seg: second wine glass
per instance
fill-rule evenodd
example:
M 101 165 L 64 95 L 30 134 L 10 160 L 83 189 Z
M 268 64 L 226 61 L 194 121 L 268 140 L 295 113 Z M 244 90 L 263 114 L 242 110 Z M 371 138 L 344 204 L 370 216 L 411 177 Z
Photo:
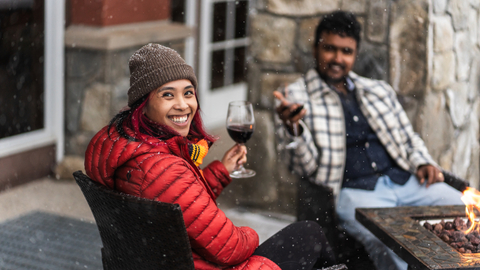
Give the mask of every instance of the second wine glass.
M 294 137 L 292 141 L 288 144 L 285 147 L 285 149 L 296 149 L 299 143 L 298 134 L 298 123 L 289 123 L 292 124 L 293 134 L 292 134 Z M 303 104 L 297 104 L 297 108 L 289 115 L 290 118 L 293 117 L 298 114 L 303 110 L 304 106 Z
M 243 145 L 250 139 L 253 133 L 255 126 L 255 122 L 252 103 L 245 101 L 234 101 L 229 103 L 228 111 L 227 115 L 226 124 L 227 130 L 231 138 L 238 144 Z M 245 169 L 243 165 L 240 165 L 237 169 L 230 173 L 231 178 L 247 178 L 256 175 L 256 172 L 250 169 Z

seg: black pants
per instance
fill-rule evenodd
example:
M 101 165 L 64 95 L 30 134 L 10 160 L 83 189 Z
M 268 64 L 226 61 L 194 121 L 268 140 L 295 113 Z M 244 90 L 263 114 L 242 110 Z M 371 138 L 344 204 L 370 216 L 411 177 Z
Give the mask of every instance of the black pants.
M 301 221 L 289 225 L 268 239 L 257 248 L 254 254 L 265 257 L 273 261 L 283 270 L 310 270 L 327 266 L 335 265 L 335 258 L 333 252 L 326 239 L 321 228 L 316 222 L 310 221 Z

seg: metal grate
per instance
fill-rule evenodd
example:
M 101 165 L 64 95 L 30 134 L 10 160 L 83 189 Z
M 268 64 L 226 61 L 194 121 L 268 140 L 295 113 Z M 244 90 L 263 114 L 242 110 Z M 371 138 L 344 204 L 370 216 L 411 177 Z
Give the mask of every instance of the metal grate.
M 96 224 L 43 212 L 34 212 L 0 224 L 0 269 L 56 270 L 77 269 L 102 269 L 101 250 L 102 244 Z

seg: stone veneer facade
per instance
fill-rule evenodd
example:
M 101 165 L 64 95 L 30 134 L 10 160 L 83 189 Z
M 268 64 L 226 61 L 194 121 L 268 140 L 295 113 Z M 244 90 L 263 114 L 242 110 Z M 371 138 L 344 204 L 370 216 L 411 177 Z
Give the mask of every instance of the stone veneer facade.
M 356 14 L 362 26 L 361 44 L 360 51 L 354 71 L 363 76 L 385 80 L 394 87 L 415 129 L 424 140 L 434 159 L 444 168 L 468 180 L 474 188 L 479 186 L 479 148 L 480 8 L 479 0 L 406 0 L 402 1 L 374 0 L 304 0 L 300 1 L 278 0 L 257 0 L 251 15 L 251 41 L 249 64 L 249 98 L 256 106 L 257 132 L 262 134 L 249 141 L 249 165 L 260 174 L 252 180 L 241 180 L 241 184 L 233 183 L 230 191 L 235 195 L 235 203 L 293 214 L 296 195 L 296 178 L 289 173 L 276 148 L 273 123 L 274 103 L 272 92 L 281 84 L 295 80 L 306 70 L 313 65 L 311 54 L 315 27 L 324 14 L 340 9 L 350 11 Z
M 428 87 L 424 101 L 423 111 L 420 115 L 423 119 L 422 123 L 417 126 L 432 154 L 442 167 L 468 179 L 472 187 L 479 188 L 479 116 L 480 66 L 480 1 L 476 0 L 435 0 L 432 1 L 429 22 L 429 36 Z

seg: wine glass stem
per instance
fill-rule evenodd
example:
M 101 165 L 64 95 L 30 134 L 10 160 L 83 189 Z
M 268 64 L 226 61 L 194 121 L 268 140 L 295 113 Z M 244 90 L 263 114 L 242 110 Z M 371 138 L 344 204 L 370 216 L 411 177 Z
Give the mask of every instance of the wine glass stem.
M 244 173 L 246 170 L 243 165 L 244 164 L 240 164 L 235 170 L 235 171 Z
M 255 171 L 254 171 L 250 169 L 246 169 L 243 164 L 240 164 L 235 167 L 235 168 L 230 174 L 231 177 L 234 178 L 248 178 L 256 175 Z M 244 143 L 239 143 L 239 145 L 244 145 Z

